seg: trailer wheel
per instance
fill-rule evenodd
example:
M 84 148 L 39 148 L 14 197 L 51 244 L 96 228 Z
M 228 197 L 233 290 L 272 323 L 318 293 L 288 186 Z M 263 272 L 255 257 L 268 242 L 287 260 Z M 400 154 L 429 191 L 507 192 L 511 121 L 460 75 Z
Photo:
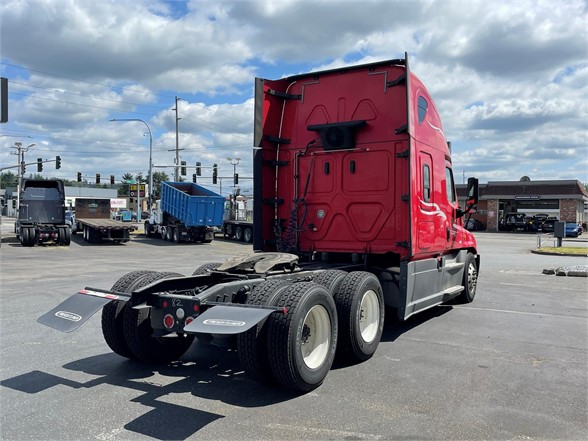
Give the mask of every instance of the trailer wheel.
M 322 285 L 326 287 L 333 296 L 336 294 L 343 280 L 348 274 L 348 272 L 341 270 L 324 270 L 314 278 L 314 282 Z
M 243 231 L 242 227 L 238 226 L 235 229 L 235 239 L 238 241 L 242 241 L 243 239 Z
M 204 275 L 208 274 L 212 271 L 217 269 L 222 263 L 218 262 L 211 262 L 202 265 L 196 268 L 192 274 L 193 275 Z
M 125 340 L 133 357 L 144 362 L 153 363 L 165 363 L 179 359 L 188 349 L 194 340 L 194 335 L 188 335 L 184 334 L 180 335 L 160 337 L 154 337 L 150 319 L 151 308 L 135 309 L 127 306 L 124 310 L 124 332 Z M 167 278 L 183 276 L 181 274 L 169 272 L 158 272 L 153 274 L 147 274 L 139 279 L 133 289 L 136 289 L 147 285 L 155 281 Z
M 126 343 L 124 335 L 124 316 L 123 309 L 127 305 L 126 301 L 115 300 L 103 306 L 101 321 L 103 336 L 108 346 L 117 354 L 126 358 L 134 358 Z M 154 273 L 154 271 L 140 270 L 130 272 L 121 277 L 112 287 L 111 290 L 126 293 L 132 292 L 133 286 L 139 279 L 145 275 Z
M 279 305 L 284 307 L 284 314 L 273 313 L 268 319 L 268 347 L 271 371 L 278 382 L 285 387 L 299 391 L 308 392 L 321 385 L 329 371 L 334 359 L 337 343 L 337 313 L 335 304 L 333 299 L 324 286 L 311 282 L 294 283 L 288 288 L 281 298 Z
M 261 383 L 270 383 L 275 382 L 271 369 L 267 345 L 268 337 L 268 326 L 266 325 L 267 319 L 245 332 L 237 335 L 237 346 L 238 354 L 241 364 L 247 375 Z M 247 299 L 246 304 L 260 306 L 276 306 L 284 292 L 291 284 L 291 282 L 280 280 L 271 280 L 260 284 L 255 287 Z
M 474 256 L 471 252 L 468 252 L 466 257 L 465 268 L 463 279 L 463 283 L 464 289 L 457 298 L 457 301 L 463 303 L 471 303 L 474 299 L 476 292 L 477 283 L 478 275 L 478 270 L 476 260 Z
M 180 243 L 180 237 L 181 239 L 180 230 L 179 228 L 173 228 L 172 234 L 173 236 L 173 242 L 178 243 Z
M 385 309 L 382 289 L 379 281 L 375 275 L 368 272 L 356 271 L 348 274 L 342 282 L 338 291 L 335 295 L 340 328 L 338 355 L 352 362 L 364 361 L 370 358 L 375 352 L 379 344 L 383 330 Z
M 253 233 L 251 228 L 245 228 L 244 231 L 243 235 L 244 237 L 244 241 L 248 243 L 252 243 L 253 239 Z

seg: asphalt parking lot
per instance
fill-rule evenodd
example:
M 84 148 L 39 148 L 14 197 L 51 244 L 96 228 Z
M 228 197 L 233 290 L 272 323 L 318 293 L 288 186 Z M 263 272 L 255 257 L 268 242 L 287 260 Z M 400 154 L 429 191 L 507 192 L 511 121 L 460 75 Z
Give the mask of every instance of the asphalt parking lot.
M 73 334 L 64 334 L 37 324 L 35 319 L 84 286 L 108 288 L 123 274 L 141 268 L 190 274 L 199 265 L 250 252 L 252 246 L 218 239 L 209 244 L 173 244 L 135 234 L 130 243 L 88 245 L 77 235 L 69 247 L 45 246 L 24 249 L 13 236 L 10 223 L 3 221 L 0 252 L 0 439 L 5 440 L 247 440 L 251 439 L 282 440 L 322 439 L 337 440 L 499 440 L 586 439 L 588 432 L 588 278 L 542 275 L 544 267 L 586 265 L 586 257 L 547 256 L 530 253 L 537 243 L 534 235 L 516 234 L 476 233 L 482 261 L 476 300 L 471 304 L 437 307 L 400 324 L 388 319 L 380 346 L 372 359 L 353 366 L 335 364 L 322 386 L 309 394 L 296 394 L 277 388 L 263 387 L 243 375 L 235 351 L 195 343 L 179 362 L 164 366 L 145 366 L 112 354 L 102 337 L 99 313 Z

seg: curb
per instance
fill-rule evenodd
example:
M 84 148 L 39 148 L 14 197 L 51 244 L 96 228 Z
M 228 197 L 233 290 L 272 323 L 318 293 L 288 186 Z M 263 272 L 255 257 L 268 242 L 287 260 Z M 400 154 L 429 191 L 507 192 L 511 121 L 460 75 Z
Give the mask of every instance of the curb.
M 549 268 L 543 269 L 542 274 L 547 275 L 565 276 L 572 277 L 588 277 L 588 272 L 585 271 L 567 270 L 561 267 L 559 268 Z
M 588 257 L 588 254 L 577 254 L 563 253 L 551 252 L 543 251 L 536 249 L 535 250 L 531 250 L 531 253 L 543 255 L 563 256 L 576 257 Z

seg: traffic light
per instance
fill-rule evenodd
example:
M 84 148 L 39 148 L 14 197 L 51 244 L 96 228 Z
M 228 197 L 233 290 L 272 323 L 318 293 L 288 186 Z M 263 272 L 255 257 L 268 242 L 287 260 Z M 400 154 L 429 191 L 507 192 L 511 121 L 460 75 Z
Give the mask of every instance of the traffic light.
M 236 172 L 234 175 L 234 185 L 237 185 L 238 183 L 238 175 Z
M 114 185 L 115 183 L 115 177 L 114 175 L 110 175 L 110 185 Z
M 77 174 L 77 182 L 81 182 L 82 180 L 82 174 L 83 173 L 79 172 Z
M 56 169 L 60 169 L 61 167 L 61 158 L 60 156 L 56 156 L 56 163 L 55 167 Z
M 186 176 L 186 161 L 181 161 L 181 174 L 182 176 Z
M 213 164 L 213 171 L 212 180 L 213 184 L 217 184 L 218 173 L 217 168 L 217 163 Z
M 41 158 L 37 158 L 37 172 L 42 172 L 43 170 L 43 159 Z
M 196 174 L 197 176 L 201 176 L 201 162 L 196 162 Z
M 96 180 L 95 178 L 96 184 L 100 184 L 100 174 L 97 173 L 96 176 Z
M 192 176 L 192 182 L 195 183 L 197 182 L 197 175 L 195 172 Z

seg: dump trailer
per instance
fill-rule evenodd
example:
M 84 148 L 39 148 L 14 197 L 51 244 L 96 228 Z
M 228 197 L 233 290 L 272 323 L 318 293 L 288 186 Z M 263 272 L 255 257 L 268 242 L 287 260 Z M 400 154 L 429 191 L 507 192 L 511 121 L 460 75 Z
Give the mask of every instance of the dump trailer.
M 235 195 L 231 195 L 225 205 L 222 231 L 225 238 L 252 243 L 253 239 L 253 199 Z
M 71 239 L 71 231 L 65 220 L 65 193 L 63 181 L 55 179 L 48 180 L 28 179 L 23 179 L 20 189 L 19 196 L 18 216 L 15 225 L 15 232 L 22 245 L 26 247 L 32 247 L 36 244 L 52 243 L 69 247 Z
M 41 323 L 66 332 L 75 329 L 101 308 L 104 339 L 114 352 L 127 358 L 150 362 L 168 362 L 182 356 L 194 339 L 235 346 L 244 371 L 255 380 L 305 392 L 317 388 L 327 376 L 336 353 L 350 364 L 368 360 L 376 352 L 383 330 L 386 305 L 401 320 L 446 301 L 471 302 L 475 296 L 480 261 L 474 236 L 464 228 L 464 217 L 477 203 L 478 180 L 468 178 L 468 199 L 465 208 L 457 205 L 450 152 L 434 102 L 421 81 L 411 72 L 406 58 L 288 77 L 277 80 L 255 79 L 254 175 L 254 254 L 202 265 L 186 276 L 177 273 L 139 270 L 124 275 L 108 289 L 86 287 L 38 319 Z
M 137 226 L 111 219 L 111 203 L 109 198 L 76 198 L 76 217 L 77 231 L 82 231 L 83 240 L 89 243 L 97 243 L 105 241 L 110 241 L 120 243 L 125 243 L 129 241 L 131 232 L 136 230 Z
M 156 208 L 144 225 L 145 235 L 149 237 L 159 237 L 165 240 L 176 243 L 185 242 L 195 242 L 210 243 L 214 237 L 214 227 L 222 224 L 224 198 L 220 195 L 197 184 L 189 182 L 161 182 L 161 199 L 156 202 Z

